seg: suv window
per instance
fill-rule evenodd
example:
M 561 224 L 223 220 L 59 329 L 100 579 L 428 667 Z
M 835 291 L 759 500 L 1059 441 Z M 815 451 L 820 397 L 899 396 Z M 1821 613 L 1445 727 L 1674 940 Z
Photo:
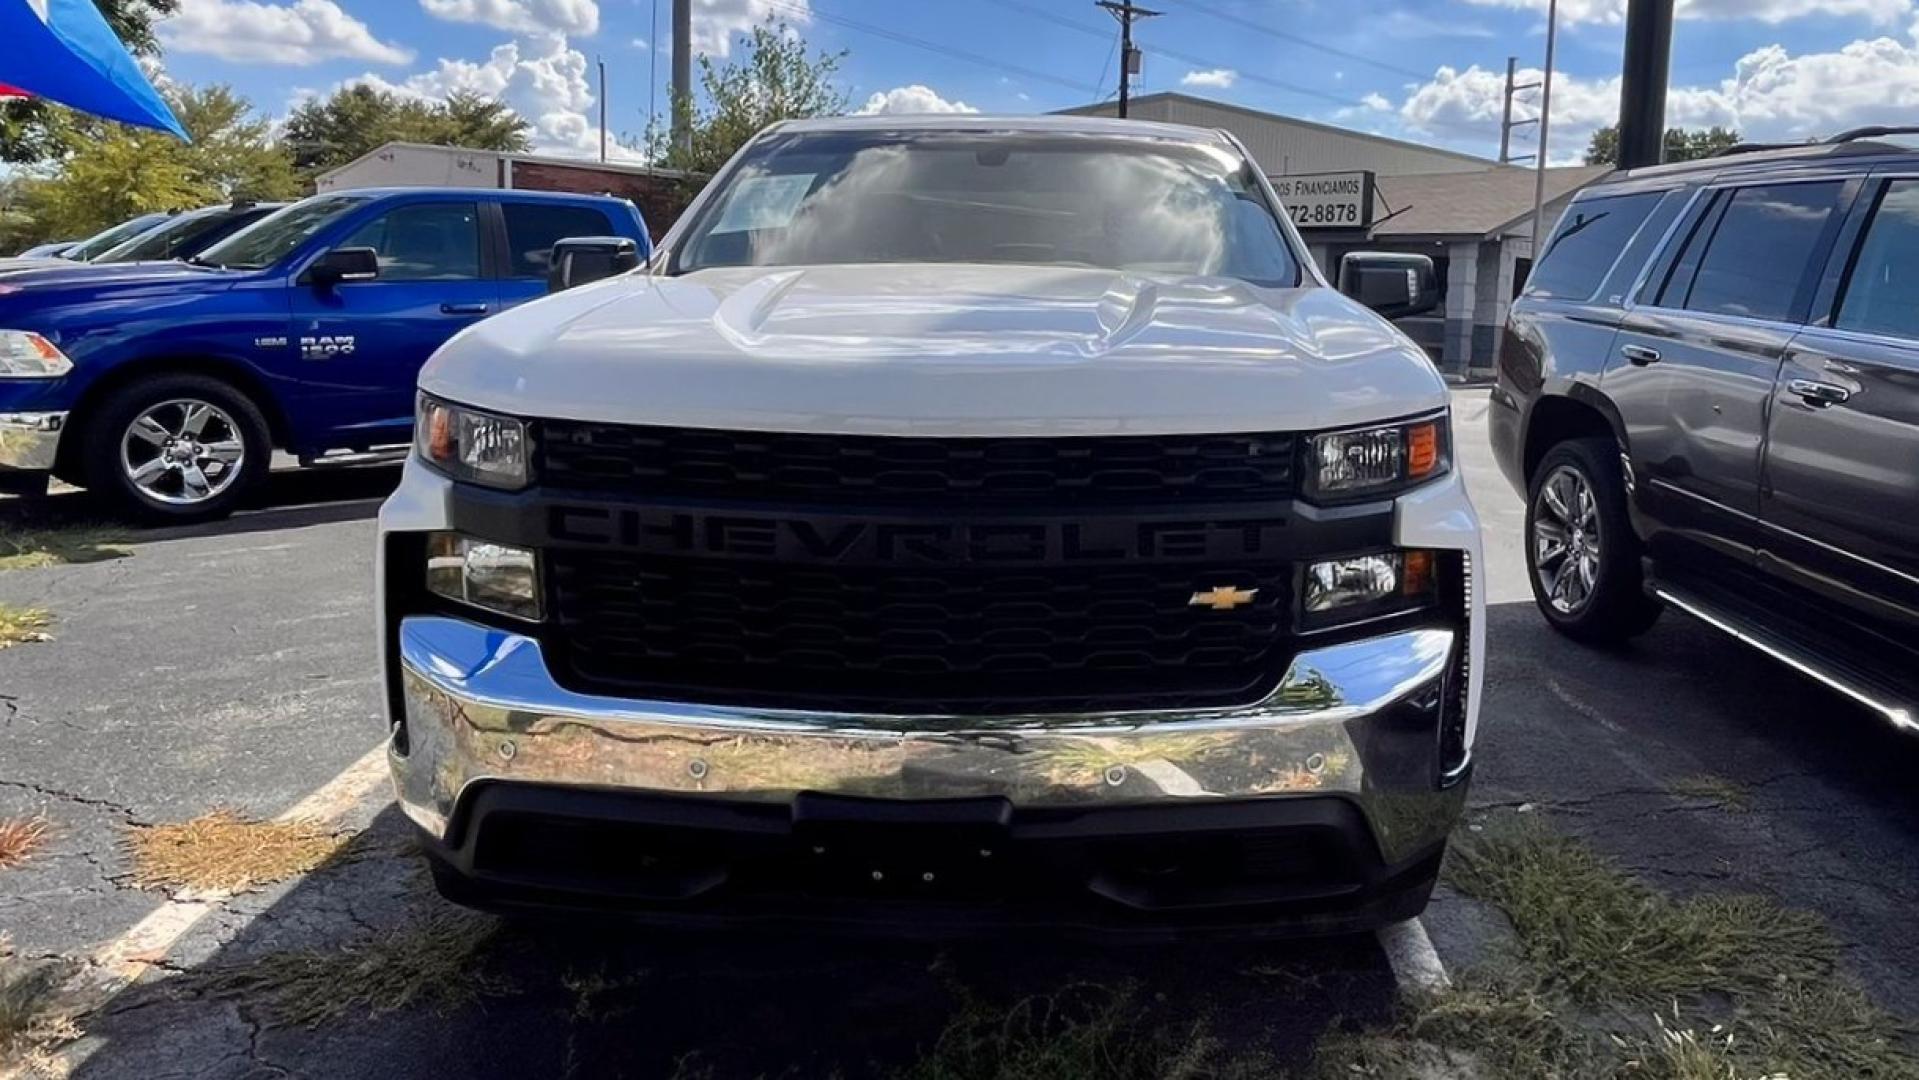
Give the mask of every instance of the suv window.
M 1835 324 L 1841 328 L 1919 339 L 1919 181 L 1902 180 L 1890 183 L 1873 213 L 1858 254 Z
M 1688 310 L 1770 320 L 1786 320 L 1793 316 L 1795 302 L 1826 227 L 1834 218 L 1842 181 L 1751 186 L 1733 191 L 1715 225 L 1698 229 L 1661 303 Z M 1696 258 L 1697 270 L 1688 284 L 1684 271 Z
M 1592 297 L 1628 242 L 1664 196 L 1660 191 L 1582 200 L 1570 206 L 1529 283 L 1527 293 L 1533 297 L 1584 300 Z
M 480 277 L 480 245 L 477 208 L 473 203 L 410 204 L 393 210 L 360 227 L 338 246 L 373 248 L 379 257 L 381 280 L 396 281 L 475 279 Z
M 510 258 L 509 274 L 514 277 L 545 277 L 549 266 L 551 247 L 559 240 L 574 237 L 610 235 L 614 231 L 606 214 L 590 207 L 506 202 L 503 206 Z

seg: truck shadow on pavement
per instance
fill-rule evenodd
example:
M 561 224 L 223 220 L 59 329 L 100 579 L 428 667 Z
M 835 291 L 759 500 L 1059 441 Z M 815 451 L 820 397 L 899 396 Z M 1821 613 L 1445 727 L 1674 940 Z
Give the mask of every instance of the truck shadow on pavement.
M 659 932 L 620 922 L 508 923 L 448 906 L 434 894 L 398 809 L 389 806 L 329 864 L 278 891 L 240 899 L 175 949 L 171 960 L 83 1024 L 96 1048 L 72 1075 L 87 1080 L 169 1077 L 741 1077 L 896 1076 L 935 1049 L 947 1025 L 970 1008 L 989 1036 L 1007 1030 L 998 1011 L 1040 995 L 1028 1018 L 1039 1024 L 1113 1023 L 1104 1054 L 1148 1038 L 1226 1058 L 1265 1056 L 1286 1067 L 1303 1063 L 1320 1034 L 1335 1023 L 1380 1021 L 1393 1009 L 1396 987 L 1375 938 L 1298 943 L 1225 943 L 1120 947 L 1041 939 L 938 943 L 818 936 Z M 1040 1037 L 1084 1038 L 1080 1032 L 1042 1032 Z
M 399 464 L 377 464 L 272 471 L 234 516 L 222 520 L 189 526 L 145 526 L 118 521 L 94 496 L 82 490 L 66 489 L 40 499 L 0 498 L 0 524 L 18 529 L 51 530 L 78 528 L 111 530 L 122 545 L 183 538 L 244 535 L 346 521 L 374 519 L 381 504 L 399 483 Z

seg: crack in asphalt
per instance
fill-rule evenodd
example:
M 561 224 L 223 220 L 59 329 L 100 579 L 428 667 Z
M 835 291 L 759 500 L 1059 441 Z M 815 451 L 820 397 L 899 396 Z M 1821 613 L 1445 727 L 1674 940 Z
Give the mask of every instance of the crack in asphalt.
M 139 818 L 131 808 L 113 801 L 79 794 L 31 782 L 0 778 L 0 786 L 32 792 L 46 798 L 55 799 L 79 805 L 111 811 L 125 820 L 129 825 L 144 826 L 150 824 Z

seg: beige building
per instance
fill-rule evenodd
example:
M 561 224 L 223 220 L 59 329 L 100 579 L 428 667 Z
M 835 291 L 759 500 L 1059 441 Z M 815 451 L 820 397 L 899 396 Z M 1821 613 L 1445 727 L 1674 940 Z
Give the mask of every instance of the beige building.
M 1444 291 L 1444 312 L 1403 322 L 1402 326 L 1429 349 L 1449 374 L 1491 369 L 1507 312 L 1530 267 L 1535 171 L 1462 153 L 1176 93 L 1156 93 L 1133 99 L 1128 112 L 1133 118 L 1224 129 L 1243 142 L 1278 190 L 1320 265 L 1336 279 L 1339 259 L 1354 250 L 1384 250 L 1420 253 L 1432 257 Z M 1544 226 L 1549 230 L 1573 194 L 1608 171 L 1604 166 L 1548 169 Z M 1077 115 L 1117 115 L 1115 103 L 1064 110 Z

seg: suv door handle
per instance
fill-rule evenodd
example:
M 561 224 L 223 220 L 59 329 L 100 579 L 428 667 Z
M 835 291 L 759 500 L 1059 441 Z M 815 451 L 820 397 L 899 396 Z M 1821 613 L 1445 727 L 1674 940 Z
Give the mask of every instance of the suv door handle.
M 1621 347 L 1622 356 L 1636 366 L 1645 366 L 1660 361 L 1662 357 L 1658 349 L 1647 346 L 1635 344 L 1628 344 Z
M 467 303 L 458 303 L 448 302 L 440 305 L 440 310 L 446 314 L 485 314 L 489 308 L 485 302 Z
M 1789 392 L 1799 397 L 1811 406 L 1822 408 L 1848 401 L 1852 395 L 1852 390 L 1840 385 L 1807 379 L 1793 379 L 1788 384 Z

